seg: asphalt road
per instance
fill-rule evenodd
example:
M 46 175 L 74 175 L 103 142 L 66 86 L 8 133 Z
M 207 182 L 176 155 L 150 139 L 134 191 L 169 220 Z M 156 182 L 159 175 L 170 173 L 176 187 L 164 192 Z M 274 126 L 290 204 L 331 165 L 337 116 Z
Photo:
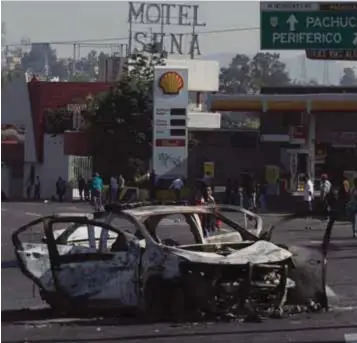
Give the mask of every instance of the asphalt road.
M 306 314 L 280 319 L 268 319 L 260 323 L 196 323 L 184 325 L 170 324 L 146 324 L 130 318 L 100 319 L 70 318 L 55 319 L 47 317 L 44 311 L 45 306 L 37 294 L 33 294 L 32 284 L 24 277 L 16 267 L 11 240 L 11 233 L 20 226 L 41 216 L 55 212 L 81 212 L 91 209 L 80 204 L 36 203 L 2 203 L 2 225 L 1 229 L 2 259 L 2 342 L 114 342 L 123 341 L 140 342 L 145 339 L 149 342 L 180 342 L 185 341 L 195 343 L 204 340 L 208 342 L 300 342 L 357 342 L 357 275 L 356 271 L 357 257 L 357 240 L 351 239 L 351 230 L 348 224 L 338 223 L 333 231 L 328 268 L 328 283 L 332 290 L 330 301 L 334 309 L 329 313 Z M 312 231 L 304 231 L 304 220 L 296 220 L 275 232 L 273 240 L 283 243 L 290 243 L 314 246 L 320 243 L 326 224 L 314 220 Z M 278 219 L 279 215 L 268 214 L 263 216 L 265 225 L 271 223 Z M 19 311 L 28 308 L 32 310 Z

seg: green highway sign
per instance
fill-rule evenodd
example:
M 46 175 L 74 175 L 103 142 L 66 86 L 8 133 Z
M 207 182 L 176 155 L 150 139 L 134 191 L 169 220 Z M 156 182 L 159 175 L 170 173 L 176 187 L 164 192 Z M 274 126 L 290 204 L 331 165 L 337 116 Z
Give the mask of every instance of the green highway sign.
M 317 49 L 357 49 L 357 3 L 325 3 L 303 2 L 282 2 L 260 2 L 260 24 L 261 46 L 261 50 L 294 50 Z

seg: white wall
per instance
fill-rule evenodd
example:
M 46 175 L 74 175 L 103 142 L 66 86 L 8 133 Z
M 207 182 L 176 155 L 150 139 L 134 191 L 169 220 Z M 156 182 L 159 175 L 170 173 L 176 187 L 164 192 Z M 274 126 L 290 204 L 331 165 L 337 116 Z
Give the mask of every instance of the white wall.
M 214 92 L 218 91 L 219 87 L 219 72 L 220 70 L 218 61 L 200 60 L 190 60 L 170 59 L 166 59 L 166 65 L 172 67 L 184 67 L 188 68 L 188 91 L 205 92 Z
M 11 82 L 1 89 L 1 121 L 2 125 L 6 124 L 15 126 L 18 128 L 25 129 L 25 156 L 24 158 L 26 162 L 36 162 L 36 155 L 33 129 L 33 125 L 31 113 L 31 109 L 29 96 L 26 77 L 25 73 L 21 73 L 15 77 Z
M 216 129 L 220 128 L 221 120 L 221 115 L 220 113 L 198 112 L 189 112 L 188 115 L 188 120 L 187 125 L 189 129 Z
M 64 151 L 63 146 L 64 142 L 63 139 L 64 135 L 58 135 L 55 137 L 46 134 L 44 137 L 44 163 L 36 165 L 36 175 L 40 176 L 41 186 L 41 198 L 49 198 L 54 195 L 55 195 L 56 191 L 55 185 L 58 178 L 60 176 L 66 181 L 68 181 L 69 173 L 69 156 L 64 155 Z M 28 176 L 28 172 L 24 175 Z

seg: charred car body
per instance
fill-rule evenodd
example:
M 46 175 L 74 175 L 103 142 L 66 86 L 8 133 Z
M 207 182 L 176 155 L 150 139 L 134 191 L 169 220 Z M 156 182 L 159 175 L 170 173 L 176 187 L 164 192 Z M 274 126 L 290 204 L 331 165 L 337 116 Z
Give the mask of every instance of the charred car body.
M 333 221 L 329 222 L 321 248 L 311 249 L 295 246 L 284 246 L 272 243 L 271 238 L 275 226 L 265 231 L 262 226 L 262 219 L 257 215 L 237 207 L 218 206 L 214 208 L 199 206 L 130 205 L 126 206 L 113 206 L 96 218 L 89 214 L 56 215 L 40 218 L 18 229 L 12 237 L 16 255 L 22 272 L 39 287 L 42 298 L 55 309 L 67 312 L 101 308 L 125 312 L 135 311 L 156 320 L 169 318 L 179 320 L 196 319 L 200 317 L 234 315 L 258 315 L 262 313 L 281 313 L 289 306 L 308 306 L 315 310 L 328 307 L 326 292 L 326 253 Z M 218 233 L 206 238 L 201 223 L 202 216 L 215 216 L 223 225 Z M 255 224 L 249 231 L 245 225 L 231 220 L 221 213 L 228 210 L 237 212 L 252 219 Z M 41 242 L 29 242 L 29 230 L 41 224 L 37 237 L 43 235 Z M 182 229 L 182 223 L 188 228 L 188 235 L 182 234 L 183 242 L 173 239 Z M 284 218 L 282 223 L 304 215 L 295 214 Z M 167 218 L 178 215 L 182 217 L 181 223 Z M 185 241 L 189 235 L 192 241 Z

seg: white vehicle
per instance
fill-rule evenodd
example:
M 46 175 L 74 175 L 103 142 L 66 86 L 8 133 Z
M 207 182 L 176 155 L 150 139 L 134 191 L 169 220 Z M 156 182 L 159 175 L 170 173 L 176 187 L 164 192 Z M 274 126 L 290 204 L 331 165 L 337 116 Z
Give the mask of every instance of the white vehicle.
M 54 308 L 64 311 L 75 311 L 101 308 L 144 313 L 152 318 L 192 318 L 195 314 L 218 315 L 229 312 L 239 315 L 246 313 L 253 303 L 257 311 L 279 308 L 291 302 L 302 304 L 311 300 L 323 307 L 327 306 L 325 287 L 325 252 L 304 248 L 279 246 L 269 241 L 273 228 L 269 231 L 262 230 L 262 221 L 259 216 L 240 208 L 229 206 L 211 208 L 200 206 L 130 206 L 130 208 L 116 207 L 110 208 L 97 219 L 88 214 L 72 215 L 54 215 L 38 219 L 18 229 L 12 237 L 16 255 L 22 272 L 39 287 L 42 298 Z M 205 237 L 201 222 L 203 216 L 213 216 L 222 222 L 223 228 L 213 236 Z M 221 214 L 227 209 L 255 219 L 255 228 L 249 230 Z M 44 236 L 41 242 L 32 243 L 26 242 L 27 234 L 37 224 L 42 224 Z M 181 222 L 169 220 L 173 216 L 181 216 Z

